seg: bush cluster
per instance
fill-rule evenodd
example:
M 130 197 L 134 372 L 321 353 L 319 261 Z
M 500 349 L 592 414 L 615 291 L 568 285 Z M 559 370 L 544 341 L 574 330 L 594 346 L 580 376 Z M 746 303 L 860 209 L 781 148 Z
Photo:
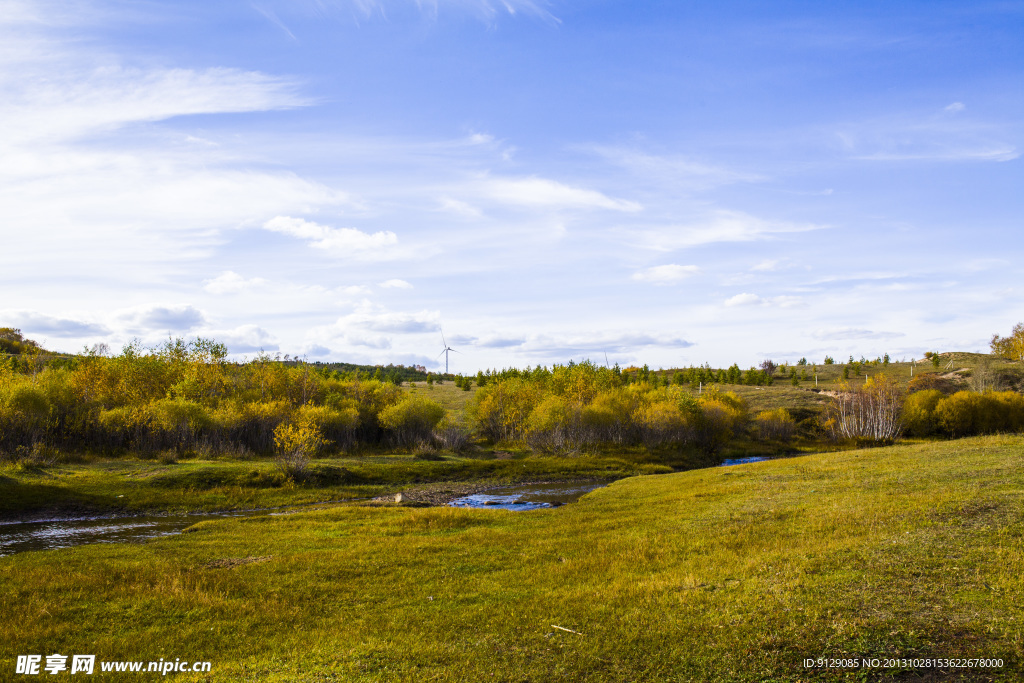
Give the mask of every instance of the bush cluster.
M 262 354 L 248 363 L 227 363 L 225 347 L 209 340 L 198 339 L 190 342 L 175 339 L 156 349 L 145 349 L 135 342 L 113 357 L 90 352 L 28 373 L 11 357 L 0 358 L 0 453 L 14 454 L 44 446 L 76 451 L 157 453 L 172 450 L 180 454 L 191 451 L 271 454 L 285 455 L 283 424 L 318 435 L 325 449 L 337 451 L 363 445 L 407 444 L 412 439 L 434 438 L 431 431 L 444 416 L 444 409 L 427 399 L 408 396 L 392 383 L 298 363 L 279 363 Z M 306 456 L 320 449 L 303 449 Z
M 667 386 L 651 372 L 645 382 L 623 380 L 625 373 L 584 362 L 491 379 L 478 391 L 470 408 L 474 426 L 480 435 L 497 442 L 524 444 L 536 450 L 551 452 L 572 452 L 584 447 L 605 444 L 642 444 L 649 447 L 695 445 L 709 451 L 715 451 L 746 426 L 746 411 L 742 400 L 734 394 L 711 389 L 696 398 L 678 386 Z
M 991 433 L 1024 431 L 1024 396 L 1011 391 L 981 393 L 966 391 L 960 391 L 948 396 L 937 390 L 931 389 L 914 393 L 907 397 L 904 407 L 904 419 L 907 433 L 914 436 L 925 436 L 938 434 L 955 438 L 965 436 Z

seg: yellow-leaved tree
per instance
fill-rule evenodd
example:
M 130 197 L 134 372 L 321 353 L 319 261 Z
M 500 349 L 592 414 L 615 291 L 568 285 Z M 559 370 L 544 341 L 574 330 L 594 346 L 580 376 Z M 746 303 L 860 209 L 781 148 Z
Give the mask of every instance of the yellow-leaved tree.
M 1020 322 L 1014 327 L 1010 335 L 1001 338 L 998 334 L 994 335 L 991 341 L 991 348 L 993 353 L 1011 360 L 1015 360 L 1024 361 L 1024 322 Z

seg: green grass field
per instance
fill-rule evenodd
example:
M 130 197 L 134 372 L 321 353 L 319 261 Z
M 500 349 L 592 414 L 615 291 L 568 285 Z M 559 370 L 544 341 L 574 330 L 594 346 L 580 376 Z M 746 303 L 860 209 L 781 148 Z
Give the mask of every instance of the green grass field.
M 1024 674 L 1024 437 L 980 438 L 806 456 L 747 465 L 623 479 L 562 508 L 529 512 L 424 508 L 368 508 L 350 504 L 292 515 L 199 523 L 189 533 L 140 545 L 101 545 L 0 557 L 0 677 L 12 677 L 16 654 L 93 653 L 101 660 L 209 659 L 211 674 L 176 674 L 180 681 L 733 681 L 882 680 L 1019 680 Z M 902 667 L 842 673 L 803 668 L 804 658 L 1002 657 L 1003 668 L 953 673 Z

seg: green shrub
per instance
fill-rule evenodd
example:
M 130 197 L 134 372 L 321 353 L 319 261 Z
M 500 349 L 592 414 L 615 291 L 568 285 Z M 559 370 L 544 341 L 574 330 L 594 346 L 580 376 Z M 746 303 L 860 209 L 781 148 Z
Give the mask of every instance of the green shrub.
M 275 447 L 278 454 L 277 463 L 279 468 L 286 477 L 296 481 L 303 480 L 311 458 L 315 457 L 324 444 L 324 440 L 320 432 L 314 425 L 285 423 L 278 426 L 274 432 Z
M 439 443 L 442 448 L 452 452 L 462 452 L 470 446 L 470 433 L 468 429 L 465 425 L 453 418 L 450 414 L 446 414 L 438 423 L 433 432 L 435 440 Z
M 385 429 L 395 443 L 404 446 L 410 446 L 431 439 L 434 429 L 445 415 L 444 408 L 428 398 L 410 395 L 401 401 L 382 410 L 379 415 L 380 426 Z
M 789 441 L 796 433 L 796 422 L 785 408 L 778 408 L 773 410 L 759 412 L 754 418 L 754 422 L 759 439 L 766 440 Z
M 720 398 L 703 398 L 699 403 L 699 411 L 697 417 L 696 440 L 702 449 L 711 453 L 716 452 L 730 440 L 743 422 L 743 414 L 740 409 Z
M 942 391 L 935 389 L 925 389 L 911 394 L 904 400 L 903 415 L 904 430 L 910 435 L 921 437 L 930 435 L 936 432 L 938 424 L 935 412 L 936 405 L 946 396 Z
M 354 405 L 345 406 L 342 402 L 336 402 L 331 406 L 323 406 L 307 405 L 297 408 L 292 415 L 292 419 L 295 423 L 313 426 L 323 435 L 326 441 L 340 448 L 350 447 L 359 421 L 359 411 Z
M 574 423 L 572 412 L 565 399 L 556 395 L 548 395 L 535 406 L 529 415 L 527 422 L 526 440 L 529 445 L 536 450 L 555 452 L 574 450 L 580 446 L 579 425 Z
M 21 384 L 11 388 L 4 400 L 3 410 L 20 415 L 21 419 L 35 422 L 45 420 L 49 413 L 50 405 L 44 393 L 38 387 L 26 384 Z
M 638 412 L 638 425 L 643 442 L 650 447 L 668 443 L 684 444 L 693 441 L 693 416 L 691 412 L 681 407 L 678 401 L 668 400 L 658 400 L 642 407 Z

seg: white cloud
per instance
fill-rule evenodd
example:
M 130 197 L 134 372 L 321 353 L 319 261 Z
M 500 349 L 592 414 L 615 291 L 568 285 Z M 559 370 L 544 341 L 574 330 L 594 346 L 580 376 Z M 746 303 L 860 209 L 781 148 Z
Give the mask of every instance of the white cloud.
M 397 243 L 398 237 L 392 231 L 381 231 L 370 234 L 353 228 L 333 228 L 302 219 L 286 216 L 278 216 L 266 222 L 263 226 L 267 230 L 284 234 L 309 241 L 311 246 L 320 249 L 344 252 L 364 252 L 382 249 Z
M 98 336 L 109 334 L 110 330 L 104 325 L 88 321 L 47 315 L 29 311 L 8 309 L 0 312 L 0 326 L 6 326 L 20 328 L 25 336 L 30 337 L 43 334 L 67 338 Z
M 634 354 L 648 348 L 655 347 L 678 349 L 692 347 L 693 343 L 683 338 L 667 334 L 648 334 L 642 333 L 622 334 L 603 332 L 598 332 L 586 335 L 562 334 L 530 336 L 522 345 L 523 354 L 539 357 L 556 358 L 560 356 L 566 360 L 581 356 L 603 361 L 604 354 Z
M 152 305 L 123 310 L 115 314 L 115 318 L 127 327 L 127 331 L 133 333 L 160 332 L 166 331 L 173 332 L 185 332 L 193 330 L 205 324 L 207 320 L 201 311 L 190 305 Z
M 6 145 L 63 141 L 136 122 L 153 122 L 183 115 L 259 111 L 300 106 L 309 103 L 295 94 L 296 86 L 290 81 L 257 72 L 220 68 L 200 70 L 178 69 L 141 69 L 112 64 L 79 65 L 69 58 L 56 70 L 51 63 L 43 75 L 33 65 L 20 64 L 29 72 L 0 78 L 0 90 L 6 98 L 0 109 L 0 125 L 4 128 Z
M 329 344 L 332 340 L 375 348 L 389 348 L 392 342 L 388 337 L 369 333 L 397 334 L 401 335 L 440 332 L 439 315 L 437 311 L 424 310 L 416 312 L 395 312 L 364 302 L 352 313 L 338 318 L 333 324 L 316 327 L 310 330 L 309 337 L 313 342 L 327 344 L 337 349 L 338 344 Z
M 205 280 L 204 290 L 214 294 L 234 294 L 249 290 L 268 283 L 265 279 L 256 277 L 247 279 L 232 271 L 225 271 L 220 275 L 213 279 Z
M 777 235 L 810 231 L 823 229 L 828 226 L 763 220 L 741 212 L 720 210 L 701 221 L 686 225 L 675 225 L 629 231 L 626 235 L 629 240 L 638 240 L 638 246 L 660 251 L 670 251 L 678 249 L 722 242 L 742 242 L 771 239 Z
M 641 211 L 643 207 L 636 202 L 609 197 L 597 191 L 566 185 L 553 180 L 538 177 L 518 178 L 489 178 L 479 182 L 479 192 L 495 201 L 508 204 L 529 207 L 549 207 L 585 209 L 604 209 L 628 212 Z
M 702 163 L 688 158 L 676 155 L 656 155 L 619 147 L 608 147 L 599 145 L 586 148 L 614 164 L 621 166 L 635 174 L 651 181 L 672 186 L 676 192 L 680 189 L 703 190 L 718 186 L 742 182 L 757 182 L 765 180 L 763 176 L 738 171 L 718 165 Z
M 897 115 L 845 125 L 835 133 L 843 148 L 853 159 L 873 161 L 934 161 L 945 162 L 968 161 L 1009 161 L 1019 157 L 1020 153 L 1011 140 L 1012 132 L 1002 125 L 964 118 L 921 113 Z M 957 113 L 966 109 L 962 103 L 956 102 L 945 108 L 946 112 Z
M 724 303 L 728 307 L 741 306 L 760 305 L 764 303 L 765 300 L 760 296 L 750 293 L 741 293 L 727 299 Z
M 769 298 L 765 298 L 752 293 L 744 293 L 738 294 L 724 301 L 724 305 L 728 307 L 755 306 L 771 306 L 783 308 L 793 308 L 803 305 L 803 300 L 798 297 L 788 296 L 778 296 Z
M 466 202 L 447 197 L 443 197 L 439 202 L 440 210 L 470 218 L 479 218 L 483 216 L 483 212 L 478 208 Z
M 814 338 L 825 341 L 864 339 L 884 340 L 898 338 L 906 335 L 900 332 L 878 331 L 856 328 L 844 328 L 842 329 L 820 330 L 813 333 Z
M 651 267 L 634 273 L 632 277 L 635 280 L 647 282 L 654 284 L 663 285 L 675 283 L 685 279 L 695 274 L 701 270 L 696 266 L 690 265 L 667 264 Z
M 501 16 L 513 17 L 523 14 L 554 24 L 560 23 L 559 19 L 547 9 L 548 3 L 543 1 L 527 0 L 306 0 L 309 4 L 318 9 L 329 7 L 342 7 L 354 9 L 366 19 L 375 15 L 386 17 L 405 7 L 413 6 L 421 12 L 432 18 L 453 12 L 474 14 L 478 19 L 492 25 Z
M 751 270 L 757 272 L 769 272 L 777 270 L 780 263 L 780 259 L 768 259 L 760 262 L 752 267 Z
M 20 226 L 0 251 L 0 267 L 10 274 L 60 275 L 87 275 L 98 261 L 104 263 L 106 272 L 132 282 L 160 270 L 155 264 L 200 258 L 221 240 L 221 231 L 288 212 L 347 202 L 347 195 L 289 172 L 244 167 L 250 159 L 222 148 L 215 136 L 204 133 L 202 145 L 194 134 L 172 132 L 156 123 L 183 115 L 249 112 L 290 108 L 310 103 L 298 95 L 295 81 L 256 72 L 224 68 L 196 69 L 145 68 L 123 64 L 117 57 L 89 50 L 89 40 L 60 40 L 46 33 L 54 26 L 75 26 L 95 20 L 90 13 L 103 14 L 97 8 L 76 3 L 74 10 L 59 7 L 60 3 L 21 3 L 32 10 L 20 19 L 30 25 L 0 24 L 0 139 L 0 201 L 7 221 Z
M 527 340 L 522 337 L 490 337 L 478 341 L 473 345 L 488 348 L 509 348 L 522 346 Z
M 312 344 L 305 348 L 305 355 L 316 358 L 324 358 L 329 357 L 332 353 L 331 349 L 317 344 Z
M 404 280 L 398 279 L 390 279 L 380 283 L 380 287 L 385 288 L 412 289 L 413 285 Z
M 244 324 L 231 329 L 210 331 L 209 336 L 225 344 L 231 354 L 239 354 L 263 351 L 267 352 L 279 350 L 280 346 L 276 337 L 260 326 L 255 324 Z
M 372 290 L 370 288 L 362 285 L 352 285 L 339 288 L 337 291 L 341 294 L 347 297 L 352 297 L 369 294 Z

